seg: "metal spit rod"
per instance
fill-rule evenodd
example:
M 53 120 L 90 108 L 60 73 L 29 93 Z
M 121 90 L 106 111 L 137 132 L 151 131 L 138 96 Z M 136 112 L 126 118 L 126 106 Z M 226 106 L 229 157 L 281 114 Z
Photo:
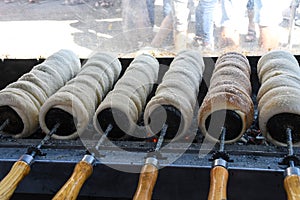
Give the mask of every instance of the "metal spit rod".
M 53 134 L 56 133 L 58 128 L 59 128 L 60 124 L 61 123 L 56 123 L 54 126 L 46 136 L 41 140 L 39 144 L 35 147 L 38 150 L 33 150 L 30 155 L 34 158 L 39 152 L 38 151 L 46 142 L 50 140 Z
M 113 125 L 111 124 L 109 124 L 105 131 L 99 140 L 95 147 L 96 150 L 99 150 L 100 147 L 104 142 L 106 138 L 113 128 Z M 93 153 L 92 154 L 94 157 Z
M 220 152 L 224 152 L 225 142 L 226 128 L 224 127 L 223 126 L 221 130 L 220 141 L 220 145 L 219 150 Z
M 285 171 L 284 186 L 288 199 L 289 200 L 293 200 L 300 199 L 300 172 L 299 168 L 295 167 L 295 161 L 298 162 L 299 160 L 294 154 L 293 148 L 292 137 L 292 130 L 289 126 L 286 130 L 287 146 L 288 151 L 288 155 L 284 158 L 284 160 L 288 160 L 288 166 Z M 287 163 L 287 162 L 283 161 L 283 163 Z
M 27 149 L 27 153 L 22 155 L 17 162 L 15 162 L 10 171 L 2 180 L 0 183 L 0 199 L 2 200 L 6 200 L 10 199 L 18 185 L 29 173 L 31 169 L 31 167 L 30 167 L 33 162 L 36 155 L 43 155 L 40 150 L 42 146 L 46 143 L 57 130 L 60 125 L 58 122 L 54 127 L 42 140 L 38 145 L 34 147 L 30 147 Z
M 154 151 L 157 152 L 160 150 L 163 143 L 164 138 L 166 134 L 168 126 L 169 125 L 165 124 L 163 126 L 158 140 Z
M 213 166 L 210 173 L 210 188 L 208 198 L 208 200 L 225 199 L 227 199 L 227 186 L 228 178 L 227 161 L 229 161 L 229 157 L 224 150 L 225 148 L 225 142 L 226 128 L 223 126 L 221 130 L 220 141 L 219 151 L 214 154 L 213 157 Z
M 169 126 L 165 123 L 162 128 L 160 134 L 160 135 L 155 147 L 153 156 L 148 157 L 145 162 L 144 166 L 142 168 L 140 175 L 138 184 L 133 200 L 151 200 L 154 187 L 156 183 L 157 177 L 158 177 L 159 163 L 158 159 L 156 155 L 160 150 L 162 146 L 164 138 L 167 132 L 168 127 Z
M 4 128 L 8 126 L 10 120 L 8 119 L 6 119 L 2 124 L 0 127 L 0 132 L 3 131 Z
M 291 128 L 288 128 L 286 129 L 287 139 L 288 155 L 289 156 L 295 155 L 294 154 L 293 148 L 292 137 L 292 132 Z M 289 161 L 290 167 L 294 167 L 295 165 L 294 166 L 294 161 L 292 160 Z

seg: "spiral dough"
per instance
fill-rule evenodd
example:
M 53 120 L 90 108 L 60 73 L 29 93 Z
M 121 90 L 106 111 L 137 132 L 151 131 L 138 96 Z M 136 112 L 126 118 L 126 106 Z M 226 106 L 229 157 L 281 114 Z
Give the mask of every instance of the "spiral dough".
M 179 139 L 183 138 L 188 132 L 188 130 L 192 122 L 193 117 L 200 85 L 202 80 L 202 76 L 205 68 L 203 59 L 201 55 L 198 51 L 188 50 L 180 51 L 172 62 L 169 69 L 165 74 L 161 83 L 158 87 L 154 96 L 147 105 L 144 114 L 144 120 L 147 130 L 152 134 L 157 134 L 161 129 L 163 125 L 166 121 L 161 114 L 157 114 L 162 107 L 165 106 L 173 108 L 180 113 L 180 124 L 169 138 Z M 171 114 L 175 116 L 175 112 Z M 174 123 L 174 121 L 168 124 Z
M 234 52 L 229 52 L 222 55 L 217 59 L 213 73 L 210 82 L 210 86 L 201 106 L 198 113 L 198 122 L 201 132 L 209 139 L 213 141 L 219 141 L 218 135 L 219 133 L 210 132 L 209 126 L 215 126 L 220 123 L 221 119 L 213 119 L 211 117 L 214 112 L 223 111 L 232 111 L 239 116 L 242 124 L 240 130 L 224 142 L 229 143 L 237 141 L 250 126 L 253 123 L 254 107 L 251 97 L 252 89 L 250 79 L 251 69 L 247 58 L 241 54 Z M 210 123 L 208 127 L 207 120 L 211 118 Z
M 97 109 L 94 118 L 94 126 L 99 133 L 103 133 L 107 127 L 101 127 L 101 121 L 105 120 L 101 117 L 105 111 L 110 110 L 113 117 L 113 121 L 107 123 L 112 123 L 120 129 L 123 133 L 128 134 L 132 134 L 136 127 L 136 123 L 140 117 L 145 106 L 148 95 L 151 93 L 154 83 L 156 83 L 158 78 L 159 64 L 156 58 L 150 55 L 146 54 L 141 54 L 134 59 L 126 70 L 123 76 L 119 79 L 114 88 L 106 97 Z
M 12 126 L 20 126 L 20 124 L 15 124 L 15 120 L 10 120 L 8 127 L 4 129 L 4 133 L 11 135 L 16 138 L 27 137 L 37 130 L 39 123 L 38 118 L 40 109 L 46 100 L 67 82 L 77 74 L 80 69 L 81 65 L 79 58 L 72 52 L 68 50 L 60 50 L 47 58 L 44 62 L 36 66 L 29 72 L 20 77 L 16 82 L 12 83 L 2 90 L 0 92 L 0 107 L 3 107 L 7 106 L 14 110 L 20 119 L 23 127 L 22 130 L 15 133 L 6 132 L 5 130 L 9 130 Z M 3 117 L 0 112 L 1 119 Z
M 278 50 L 276 51 L 272 51 L 268 53 L 261 57 L 258 63 L 257 67 L 258 75 L 261 86 L 258 92 L 257 98 L 258 102 L 259 122 L 259 126 L 263 134 L 268 140 L 276 145 L 284 146 L 286 143 L 274 138 L 274 135 L 271 135 L 266 125 L 273 116 L 285 113 L 300 115 L 300 107 L 299 103 L 300 95 L 300 70 L 299 65 L 295 57 L 290 53 L 286 51 Z M 296 146 L 300 146 L 300 142 L 293 144 Z
M 39 120 L 42 128 L 47 134 L 52 127 L 48 127 L 46 120 L 47 113 L 53 108 L 57 108 L 70 114 L 74 120 L 76 128 L 74 131 L 60 133 L 59 131 L 52 136 L 53 138 L 60 139 L 73 139 L 81 135 L 94 115 L 96 109 L 102 101 L 109 90 L 111 90 L 119 76 L 122 68 L 121 64 L 117 57 L 108 53 L 97 53 L 89 58 L 75 78 L 70 81 L 47 100 L 41 109 Z

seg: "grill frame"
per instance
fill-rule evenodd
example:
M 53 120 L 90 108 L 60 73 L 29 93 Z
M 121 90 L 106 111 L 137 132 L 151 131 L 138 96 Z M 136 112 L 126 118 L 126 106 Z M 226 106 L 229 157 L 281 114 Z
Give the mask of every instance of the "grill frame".
M 278 199 L 285 199 L 285 194 L 283 187 L 283 170 L 278 164 L 287 151 L 284 147 L 232 144 L 225 147 L 234 162 L 229 164 L 228 198 L 233 199 L 237 198 L 244 199 L 265 199 L 269 198 Z M 150 143 L 126 141 L 116 143 L 129 152 L 122 152 L 113 146 L 107 144 L 101 153 L 106 155 L 102 162 L 97 161 L 92 175 L 85 184 L 80 193 L 81 198 L 89 196 L 89 197 L 125 199 L 129 199 L 133 197 L 138 180 L 139 174 L 123 172 L 110 168 L 106 164 L 116 167 L 126 167 L 133 168 L 139 171 L 144 162 L 145 152 L 154 145 Z M 153 199 L 204 199 L 207 197 L 209 185 L 209 174 L 211 162 L 207 160 L 211 157 L 211 152 L 203 158 L 199 158 L 199 150 L 202 145 L 193 143 L 190 147 L 181 157 L 172 164 L 168 166 L 161 164 L 164 168 L 160 170 L 158 181 L 153 194 Z M 42 194 L 51 196 L 55 194 L 70 176 L 76 163 L 83 157 L 86 151 L 79 140 L 70 142 L 66 141 L 53 140 L 51 143 L 44 146 L 43 151 L 48 155 L 41 157 L 37 157 L 30 173 L 20 184 L 15 193 L 18 194 Z M 15 161 L 26 151 L 26 147 L 37 144 L 37 139 L 20 139 L 12 141 L 1 141 L 0 170 L 0 179 L 6 174 Z M 169 148 L 167 153 L 163 154 L 171 157 L 179 149 L 181 148 L 179 143 L 173 148 Z M 300 150 L 295 147 L 295 153 L 299 155 Z M 140 150 L 134 154 L 130 152 Z
M 284 169 L 277 164 L 287 153 L 286 148 L 273 146 L 259 145 L 245 145 L 233 144 L 224 146 L 234 162 L 229 164 L 228 199 L 282 199 L 286 198 L 283 186 L 283 175 Z M 117 141 L 116 144 L 128 152 L 123 153 L 113 146 L 107 144 L 102 151 L 105 156 L 101 163 L 97 161 L 94 172 L 84 185 L 78 199 L 85 199 L 91 197 L 95 199 L 132 199 L 138 182 L 139 174 L 122 172 L 113 169 L 104 164 L 120 167 L 130 167 L 139 171 L 144 162 L 145 152 L 153 147 L 153 143 L 136 141 Z M 42 157 L 37 157 L 30 173 L 20 184 L 15 193 L 13 200 L 28 194 L 30 199 L 39 199 L 43 194 L 47 200 L 55 194 L 70 176 L 76 163 L 81 160 L 86 150 L 79 139 L 78 139 L 70 141 L 54 140 L 44 146 L 42 151 L 48 154 Z M 204 158 L 199 158 L 199 150 L 201 146 L 197 139 L 182 156 L 172 164 L 160 170 L 158 180 L 153 193 L 153 199 L 206 199 L 209 191 L 209 172 L 212 164 L 208 160 L 212 154 L 212 150 Z M 42 136 L 38 134 L 28 139 L 0 139 L 0 180 L 5 176 L 15 161 L 26 152 L 27 147 L 38 144 Z M 27 72 L 35 65 L 43 61 L 34 59 L 23 60 L 19 59 L 10 59 L 0 62 L 0 88 L 4 88 L 9 82 L 15 81 L 18 77 Z M 255 67 L 259 57 L 247 57 L 252 68 L 251 80 L 253 91 L 253 96 L 257 94 L 259 85 Z M 205 82 L 209 82 L 209 78 L 212 72 L 215 58 L 204 58 L 206 68 L 204 74 Z M 157 58 L 161 65 L 160 79 L 173 59 L 174 58 Z M 165 150 L 169 157 L 175 156 L 177 150 L 184 150 L 180 143 Z M 202 82 L 198 98 L 200 103 L 206 93 L 206 87 Z M 124 71 L 132 60 L 131 58 L 120 58 Z M 295 154 L 300 155 L 300 148 L 294 148 Z M 300 56 L 296 56 L 299 63 Z M 137 153 L 129 153 L 133 151 Z

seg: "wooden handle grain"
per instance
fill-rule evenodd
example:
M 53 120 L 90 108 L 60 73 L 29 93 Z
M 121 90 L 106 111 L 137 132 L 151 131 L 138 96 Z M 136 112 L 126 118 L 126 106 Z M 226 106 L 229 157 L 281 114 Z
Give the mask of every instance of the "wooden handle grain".
M 90 164 L 84 161 L 81 161 L 77 163 L 73 172 L 73 173 L 69 179 L 64 185 L 58 192 L 54 197 L 53 200 L 75 200 L 77 197 L 80 191 L 80 190 L 85 182 L 92 173 L 93 171 L 93 166 Z
M 158 175 L 158 168 L 155 166 L 151 164 L 145 164 L 142 169 L 141 172 L 137 189 L 135 194 L 133 200 L 151 200 L 153 191 Z
M 284 187 L 287 194 L 288 200 L 299 200 L 300 198 L 300 176 L 296 175 L 292 175 L 285 177 L 284 182 Z
M 10 199 L 18 185 L 22 181 L 25 176 L 29 174 L 30 170 L 30 165 L 23 161 L 18 161 L 16 162 L 15 162 L 10 171 L 0 183 L 0 199 L 2 200 L 6 200 Z
M 210 178 L 210 188 L 209 193 L 208 200 L 226 200 L 227 198 L 227 187 L 228 177 L 228 173 L 227 169 L 221 166 L 215 166 L 215 167 L 211 169 Z

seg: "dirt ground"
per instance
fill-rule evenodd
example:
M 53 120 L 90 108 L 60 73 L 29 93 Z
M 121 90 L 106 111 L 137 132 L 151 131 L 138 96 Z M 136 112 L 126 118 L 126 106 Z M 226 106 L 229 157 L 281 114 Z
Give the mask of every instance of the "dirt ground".
M 97 1 L 88 1 L 83 4 L 65 5 L 63 0 L 41 0 L 35 3 L 30 3 L 25 0 L 16 0 L 11 3 L 0 2 L 0 24 L 1 28 L 0 39 L 1 48 L 0 53 L 1 57 L 17 58 L 40 57 L 45 57 L 57 50 L 67 48 L 72 50 L 82 57 L 87 57 L 93 51 L 101 47 L 103 42 L 112 38 L 116 34 L 122 30 L 121 12 L 120 1 L 114 1 L 114 5 L 107 8 L 94 6 Z
M 26 0 L 15 0 L 11 3 L 5 3 L 5 1 L 0 1 L 0 42 L 1 46 L 0 51 L 0 58 L 33 58 L 46 57 L 58 50 L 65 48 L 70 49 L 77 53 L 80 57 L 85 58 L 95 51 L 108 51 L 117 53 L 122 56 L 130 55 L 135 52 L 149 46 L 150 42 L 156 33 L 152 27 L 143 28 L 143 33 L 138 35 L 138 30 L 134 28 L 124 31 L 122 27 L 123 20 L 122 15 L 122 0 L 105 0 L 112 3 L 113 5 L 103 6 L 102 1 L 90 0 L 80 4 L 64 4 L 65 0 L 40 0 L 34 3 L 30 3 Z M 248 55 L 256 55 L 261 53 L 257 47 L 257 41 L 250 43 L 243 42 L 244 35 L 241 35 L 241 47 L 237 50 Z M 175 54 L 173 50 L 172 37 L 170 36 L 159 50 L 150 50 L 159 56 L 171 56 Z M 156 27 L 158 28 L 163 18 L 162 13 L 162 0 L 157 0 L 155 8 L 156 19 L 155 20 Z M 195 48 L 191 44 L 194 34 L 194 22 L 190 22 L 189 37 L 189 48 Z M 227 50 L 222 49 L 211 52 L 203 51 L 204 56 L 214 56 L 222 53 Z M 287 30 L 283 29 L 282 43 L 286 43 L 286 38 Z M 296 41 L 293 51 L 298 52 L 300 42 Z M 246 17 L 241 24 L 245 25 L 244 30 L 246 30 L 247 21 Z
M 1 46 L 0 53 L 0 58 L 33 58 L 46 57 L 60 49 L 66 48 L 74 51 L 81 57 L 85 58 L 95 51 L 109 51 L 124 55 L 138 50 L 144 46 L 148 46 L 155 34 L 152 27 L 144 28 L 143 33 L 137 40 L 134 36 L 138 30 L 133 29 L 124 31 L 122 27 L 123 20 L 122 15 L 122 7 L 121 0 L 105 0 L 112 3 L 108 6 L 101 6 L 101 1 L 90 0 L 80 4 L 65 4 L 63 0 L 40 0 L 35 3 L 30 3 L 25 0 L 15 0 L 9 4 L 0 0 L 0 42 Z M 156 24 L 159 25 L 162 19 L 162 14 L 156 16 Z M 162 13 L 162 5 L 156 5 L 156 13 Z

